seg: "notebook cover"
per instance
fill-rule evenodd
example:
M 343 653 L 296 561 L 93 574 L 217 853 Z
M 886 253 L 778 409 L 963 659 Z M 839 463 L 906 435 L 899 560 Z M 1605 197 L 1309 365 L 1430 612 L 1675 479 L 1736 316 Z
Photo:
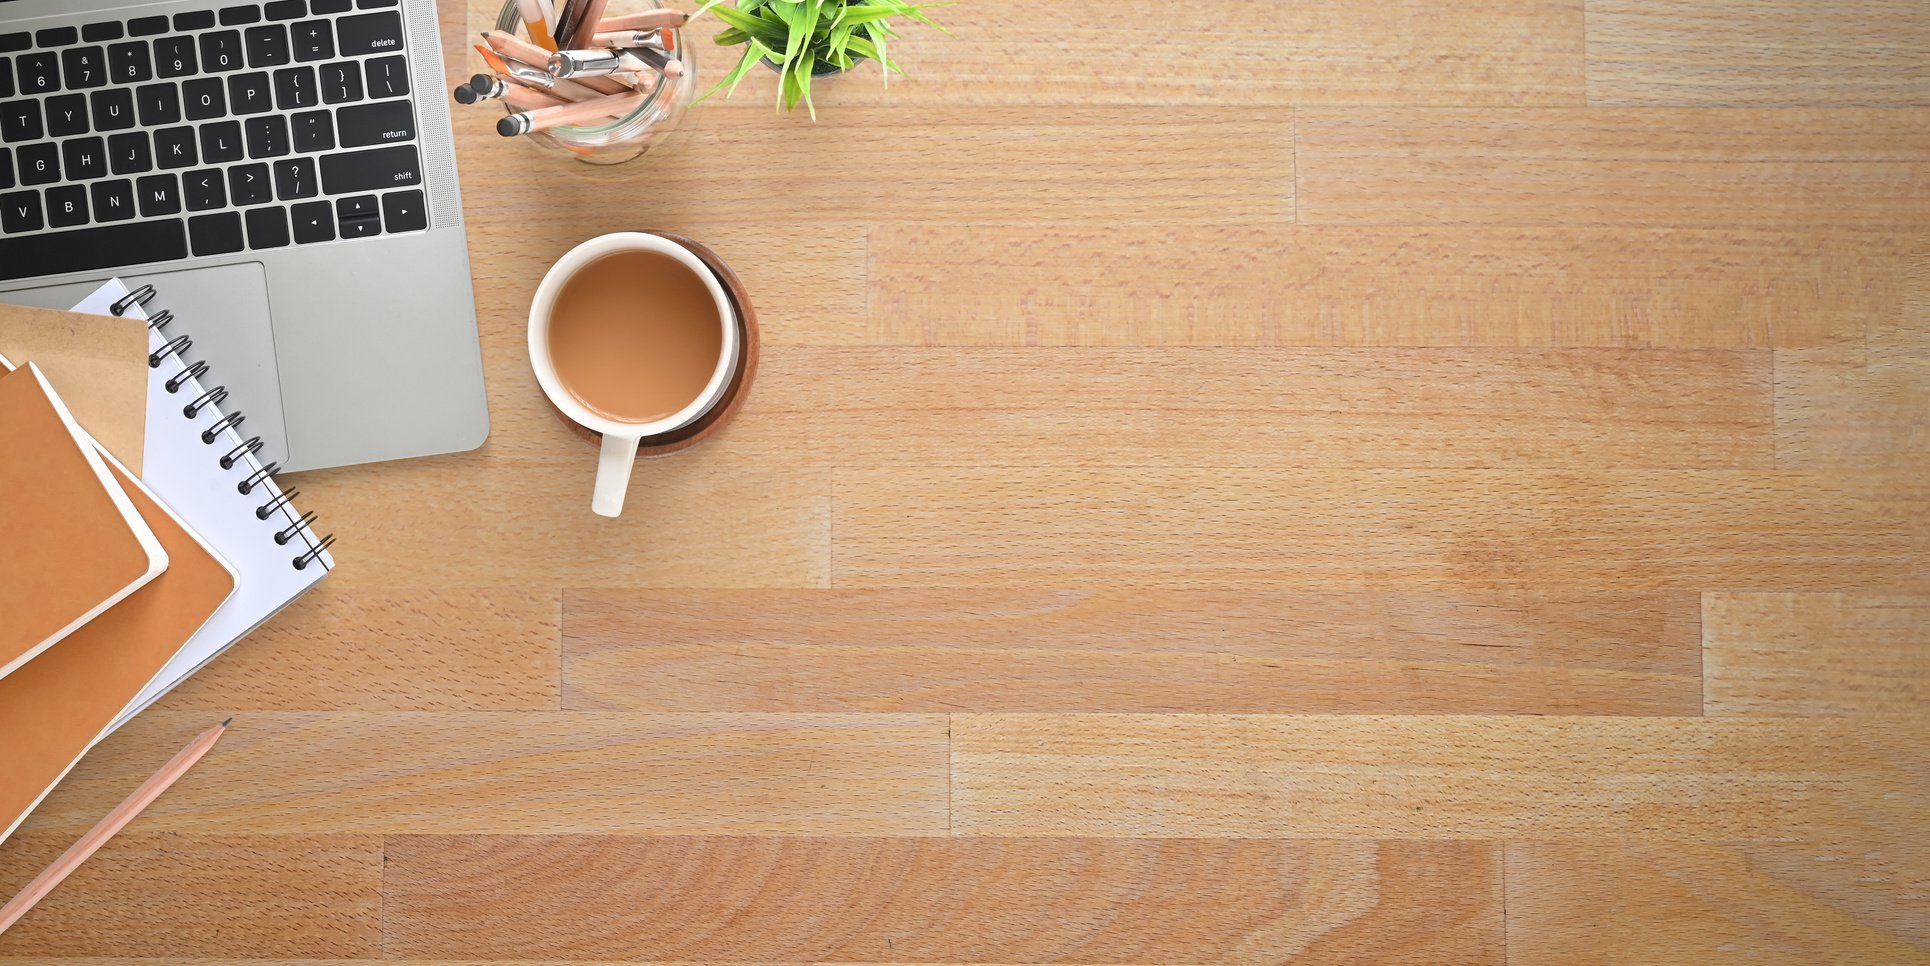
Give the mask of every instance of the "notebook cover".
M 167 554 L 120 485 L 114 482 L 94 445 L 79 428 L 36 365 L 0 375 L 0 517 L 0 681 L 160 573 L 168 564 Z
M 149 368 L 147 326 L 142 319 L 0 305 L 0 356 L 19 366 L 31 361 L 40 368 L 81 427 L 137 476 L 142 473 Z
M 164 573 L 0 682 L 0 783 L 0 841 L 4 841 L 159 672 L 233 593 L 237 580 L 231 568 L 123 468 L 110 462 L 108 467 L 169 554 L 171 563 Z

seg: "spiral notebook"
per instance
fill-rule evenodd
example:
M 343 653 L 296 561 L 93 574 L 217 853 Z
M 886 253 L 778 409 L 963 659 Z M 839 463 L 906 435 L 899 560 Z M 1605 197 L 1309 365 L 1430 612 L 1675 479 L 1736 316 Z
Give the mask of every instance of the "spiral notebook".
M 334 539 L 314 532 L 315 513 L 296 509 L 297 489 L 282 489 L 271 476 L 277 466 L 258 462 L 261 440 L 242 431 L 246 420 L 205 362 L 185 362 L 181 355 L 192 347 L 191 320 L 178 319 L 161 307 L 166 297 L 149 284 L 130 292 L 118 278 L 106 283 L 72 309 L 77 312 L 140 318 L 149 321 L 150 373 L 142 482 L 232 565 L 238 576 L 236 591 L 142 691 L 108 731 L 123 724 L 312 587 L 335 566 L 328 549 Z

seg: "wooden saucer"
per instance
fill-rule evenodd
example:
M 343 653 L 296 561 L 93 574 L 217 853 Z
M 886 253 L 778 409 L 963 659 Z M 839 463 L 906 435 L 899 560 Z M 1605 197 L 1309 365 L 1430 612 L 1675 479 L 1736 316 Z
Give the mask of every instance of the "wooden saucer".
M 716 404 L 694 423 L 673 431 L 643 438 L 638 449 L 639 458 L 668 455 L 697 444 L 712 435 L 732 418 L 741 407 L 755 375 L 759 353 L 759 328 L 754 308 L 740 278 L 712 249 L 688 237 L 665 231 L 651 230 L 647 232 L 685 246 L 711 269 L 723 286 L 734 310 L 739 329 L 740 361 L 733 378 Z M 551 403 L 550 408 L 575 434 L 599 446 L 603 435 L 571 420 Z

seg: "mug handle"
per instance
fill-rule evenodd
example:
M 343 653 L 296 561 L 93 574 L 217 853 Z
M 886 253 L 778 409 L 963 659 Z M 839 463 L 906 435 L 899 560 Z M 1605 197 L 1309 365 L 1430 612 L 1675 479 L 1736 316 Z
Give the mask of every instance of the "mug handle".
M 597 514 L 606 517 L 618 517 L 621 513 L 640 442 L 639 438 L 619 436 L 607 433 L 603 435 L 591 509 Z

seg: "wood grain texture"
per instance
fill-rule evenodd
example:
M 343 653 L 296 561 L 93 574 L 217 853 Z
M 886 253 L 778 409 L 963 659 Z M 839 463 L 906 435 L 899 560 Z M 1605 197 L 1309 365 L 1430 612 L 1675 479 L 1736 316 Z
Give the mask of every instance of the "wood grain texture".
M 763 712 L 897 711 L 1526 713 L 1547 714 L 1698 714 L 1701 704 L 1697 630 L 1699 602 L 1694 595 L 1393 594 L 1370 597 L 1331 593 L 973 589 L 837 589 L 703 592 L 585 591 L 564 598 L 564 707 L 573 709 L 704 710 Z
M 933 834 L 947 827 L 946 720 L 941 716 L 594 715 L 547 713 L 254 713 L 238 716 L 220 747 L 141 816 L 142 830 L 224 834 L 645 832 L 655 834 Z M 156 750 L 176 745 L 207 719 L 204 712 L 151 712 L 96 748 L 35 814 L 30 828 L 82 831 L 153 770 Z
M 1840 0 L 1836 2 L 1691 0 L 1660 7 L 1635 0 L 1586 0 L 1588 103 L 1702 106 L 1930 106 L 1930 63 L 1922 56 L 1930 44 L 1930 8 L 1915 0 Z
M 1911 829 L 1930 819 L 1930 786 L 1922 782 L 1922 719 L 1429 717 L 1148 715 L 1116 716 L 958 714 L 952 717 L 953 830 L 966 835 L 1026 835 L 1588 839 L 1607 835 L 1662 840 L 1850 838 L 1877 829 Z
M 1719 715 L 1814 715 L 1923 712 L 1930 697 L 1930 597 L 1857 594 L 1723 594 L 1708 594 L 1703 617 L 1705 713 Z
M 1930 883 L 1930 862 L 1920 846 L 1855 844 L 1806 847 L 1770 843 L 1738 846 L 1625 843 L 1510 843 L 1507 848 L 1508 961 L 1518 964 L 1569 963 L 1584 949 L 1590 961 L 1660 963 L 1741 962 L 1783 964 L 1834 962 L 1920 963 L 1930 958 L 1930 903 L 1923 888 Z
M 328 581 L 169 694 L 158 707 L 167 710 L 207 709 L 227 712 L 353 710 L 544 710 L 558 707 L 560 602 L 554 593 L 514 587 L 463 587 L 387 593 L 346 591 Z
M 951 6 L 930 13 L 949 33 L 914 27 L 891 40 L 891 55 L 907 72 L 883 85 L 874 64 L 815 88 L 820 118 L 840 125 L 854 106 L 966 105 L 1163 106 L 1213 104 L 1408 104 L 1581 105 L 1582 5 L 1568 0 L 1476 0 L 1456 7 L 1444 26 L 1441 11 L 1417 0 L 1399 0 L 1366 8 L 1340 0 L 1285 4 L 1261 0 L 1232 0 L 1214 5 L 1213 17 L 1238 29 L 1218 30 L 1191 18 L 1172 19 L 1170 7 L 1156 0 L 1121 0 L 1107 5 L 1103 18 L 1062 17 L 1063 9 L 1043 0 L 997 0 Z M 759 106 L 773 102 L 776 80 L 759 71 L 746 78 L 735 99 Z M 1119 25 L 1156 25 L 1157 41 L 1135 45 L 1122 56 Z M 705 50 L 705 71 L 727 57 Z M 693 33 L 707 45 L 716 25 Z
M 884 344 L 1495 346 L 1723 347 L 1861 345 L 1866 327 L 1897 313 L 1916 238 L 1873 233 L 1603 228 L 1581 225 L 1523 228 L 1452 224 L 1405 227 L 1298 225 L 1286 228 L 1127 228 L 1072 226 L 1025 229 L 972 225 L 882 225 L 869 236 L 869 325 L 860 332 L 840 327 L 825 336 Z
M 1349 110 L 1310 108 L 1296 113 L 1297 218 L 1308 224 L 1387 225 L 1589 226 L 1707 228 L 1920 230 L 1930 215 L 1930 112 L 1916 110 L 1791 109 L 1787 110 L 1564 109 L 1478 110 Z
M 886 839 L 661 839 L 570 837 L 406 837 L 390 838 L 385 884 L 388 955 L 442 957 L 485 948 L 498 955 L 703 960 L 1146 963 L 1357 962 L 1500 962 L 1500 874 L 1498 847 L 1484 843 Z
M 0 956 L 45 962 L 56 956 L 373 958 L 380 953 L 382 842 L 377 836 L 239 836 L 159 834 L 137 825 L 117 836 L 0 939 Z M 0 889 L 10 896 L 73 842 L 71 835 L 39 832 L 13 836 L 0 851 Z
M 758 394 L 731 442 L 761 456 L 862 466 L 907 462 L 926 465 L 1007 465 L 1327 467 L 1769 467 L 1772 456 L 1770 362 L 1767 352 L 1702 352 L 1449 350 L 1051 348 L 912 349 L 850 348 L 774 349 L 764 355 Z
M 878 585 L 1091 585 L 1125 582 L 1176 586 L 1431 587 L 1496 590 L 1700 588 L 1846 590 L 1862 587 L 1922 587 L 1930 568 L 1930 523 L 1920 511 L 1930 497 L 1930 478 L 1913 474 L 1717 471 L 1645 472 L 1370 471 L 1339 469 L 1123 468 L 1058 467 L 838 469 L 833 483 L 837 526 L 833 582 Z

